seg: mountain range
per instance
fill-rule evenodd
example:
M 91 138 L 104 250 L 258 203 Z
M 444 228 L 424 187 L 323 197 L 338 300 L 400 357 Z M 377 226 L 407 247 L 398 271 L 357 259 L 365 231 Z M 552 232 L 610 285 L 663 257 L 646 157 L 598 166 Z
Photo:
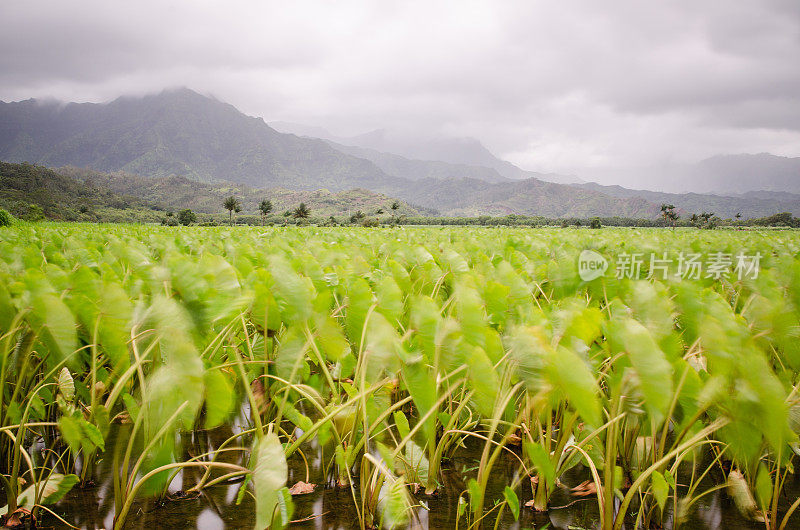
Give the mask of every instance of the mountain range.
M 273 206 L 272 215 L 281 220 L 285 211 L 295 209 L 301 202 L 305 203 L 315 218 L 334 216 L 340 219 L 360 210 L 367 216 L 376 216 L 381 209 L 384 216 L 399 215 L 411 217 L 435 215 L 435 211 L 414 207 L 399 201 L 396 210 L 391 209 L 394 199 L 378 193 L 362 189 L 334 192 L 326 190 L 292 190 L 277 188 L 266 191 L 229 183 L 217 185 L 202 183 L 179 176 L 159 177 L 146 177 L 120 172 L 106 173 L 69 166 L 55 169 L 35 165 L 0 162 L 0 207 L 23 219 L 36 219 L 36 207 L 40 208 L 40 215 L 52 220 L 119 222 L 156 222 L 162 220 L 167 212 L 176 212 L 186 207 L 201 215 L 202 220 L 227 221 L 227 213 L 222 207 L 224 199 L 232 195 L 239 199 L 243 216 L 261 216 L 258 207 L 262 200 L 269 199 Z
M 571 175 L 527 171 L 497 157 L 476 139 L 467 137 L 453 138 L 430 135 L 424 135 L 381 129 L 350 137 L 335 136 L 322 127 L 311 127 L 288 122 L 270 122 L 270 126 L 279 131 L 309 138 L 323 138 L 337 149 L 371 160 L 389 174 L 414 179 L 425 173 L 434 178 L 441 174 L 464 176 L 494 182 L 504 179 L 521 180 L 532 178 L 549 182 L 568 184 L 584 182 L 579 178 Z
M 800 159 L 773 155 L 768 153 L 750 154 L 720 155 L 706 159 L 692 166 L 684 173 L 676 172 L 675 188 L 704 193 L 717 193 L 721 192 L 742 194 L 754 191 L 763 191 L 800 193 Z
M 251 190 L 275 189 L 335 193 L 358 188 L 396 198 L 449 216 L 519 214 L 564 217 L 612 216 L 650 218 L 658 216 L 660 202 L 672 202 L 682 213 L 712 211 L 725 218 L 740 212 L 744 217 L 758 217 L 779 211 L 800 212 L 800 196 L 771 197 L 750 195 L 727 196 L 687 194 L 669 195 L 582 183 L 577 178 L 528 172 L 496 157 L 475 139 L 416 138 L 382 130 L 351 138 L 336 138 L 319 129 L 281 133 L 261 119 L 247 116 L 231 105 L 184 88 L 142 97 L 122 97 L 104 104 L 28 100 L 0 104 L 0 160 L 40 164 L 49 167 L 70 166 L 151 178 L 180 178 L 203 183 L 214 189 L 229 187 Z M 304 133 L 315 131 L 326 138 L 311 137 Z M 722 180 L 725 168 L 724 167 L 712 177 Z M 746 188 L 746 177 L 739 178 L 740 189 Z M 790 171 L 785 181 L 793 182 Z M 275 124 L 287 131 L 287 124 Z

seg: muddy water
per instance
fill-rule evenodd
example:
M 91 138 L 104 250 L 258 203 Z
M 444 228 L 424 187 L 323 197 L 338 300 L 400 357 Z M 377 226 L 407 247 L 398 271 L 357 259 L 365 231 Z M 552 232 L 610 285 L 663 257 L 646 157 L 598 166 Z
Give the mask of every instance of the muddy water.
M 254 521 L 254 507 L 252 497 L 246 495 L 240 505 L 235 504 L 240 483 L 209 487 L 199 495 L 187 496 L 180 490 L 190 488 L 199 478 L 201 472 L 190 470 L 176 476 L 169 488 L 170 493 L 166 499 L 137 501 L 127 519 L 126 528 L 136 529 L 169 528 L 198 528 L 206 530 L 229 528 L 252 528 Z M 333 453 L 310 444 L 303 448 L 309 462 L 308 471 L 301 457 L 290 459 L 289 485 L 306 480 L 318 485 L 314 493 L 294 497 L 294 528 L 323 529 L 345 529 L 358 528 L 358 518 L 350 488 L 335 488 L 333 475 L 324 470 Z M 415 495 L 418 505 L 408 526 L 412 528 L 450 529 L 456 527 L 458 498 L 466 489 L 466 480 L 475 476 L 477 463 L 480 457 L 480 446 L 468 444 L 458 457 L 447 463 L 443 487 L 437 496 Z M 108 451 L 109 458 L 98 464 L 93 485 L 75 489 L 53 510 L 75 527 L 91 529 L 112 528 L 114 515 L 111 457 Z M 519 522 L 515 520 L 508 510 L 503 511 L 497 528 L 521 529 L 532 528 L 587 529 L 600 527 L 595 497 L 575 498 L 565 488 L 554 492 L 551 503 L 552 509 L 546 513 L 536 513 L 530 508 L 522 508 Z M 681 527 L 687 529 L 763 529 L 763 524 L 744 520 L 723 491 L 716 491 L 699 501 Z M 508 454 L 495 465 L 487 491 L 485 505 L 487 510 L 503 497 L 503 488 L 517 477 L 517 461 Z M 187 458 L 204 452 L 229 436 L 232 431 L 227 429 L 185 435 L 183 440 Z M 789 481 L 781 506 L 785 509 L 800 493 L 800 482 L 794 476 Z M 582 471 L 570 471 L 562 480 L 567 485 L 575 485 L 589 477 Z M 44 526 L 57 528 L 64 525 L 45 513 L 40 521 Z M 530 487 L 524 483 L 518 492 L 522 504 L 531 498 Z M 496 510 L 485 519 L 484 528 L 492 528 L 496 521 Z M 665 517 L 665 528 L 671 528 L 671 511 Z M 799 515 L 789 528 L 800 528 Z

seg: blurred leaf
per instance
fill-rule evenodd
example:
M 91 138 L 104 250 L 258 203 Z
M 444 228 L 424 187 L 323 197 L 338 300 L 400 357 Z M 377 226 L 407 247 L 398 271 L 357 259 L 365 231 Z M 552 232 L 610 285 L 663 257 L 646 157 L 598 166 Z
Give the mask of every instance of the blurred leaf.
M 303 372 L 302 366 L 306 358 L 307 347 L 305 333 L 295 325 L 285 330 L 280 337 L 280 341 L 275 362 L 275 373 L 281 378 L 293 382 L 299 381 Z
M 772 491 L 773 485 L 770 473 L 766 466 L 763 463 L 759 466 L 756 478 L 755 490 L 759 505 L 761 506 L 762 511 L 768 511 L 772 498 Z
M 474 399 L 479 411 L 485 416 L 490 418 L 493 414 L 499 385 L 494 368 L 483 349 L 479 347 L 475 347 L 470 349 L 466 356 L 470 381 L 473 390 L 475 391 Z
M 65 359 L 77 349 L 77 334 L 75 317 L 64 302 L 58 297 L 52 294 L 43 293 L 34 297 L 32 301 L 32 308 L 30 316 L 34 327 L 41 329 L 41 338 L 50 351 L 55 355 L 57 361 Z M 76 361 L 72 358 L 67 364 L 75 367 Z
M 504 490 L 504 497 L 511 511 L 514 516 L 515 520 L 519 519 L 520 504 L 517 496 L 513 489 L 508 486 L 506 486 Z
M 347 294 L 347 305 L 345 322 L 348 337 L 354 348 L 358 349 L 361 344 L 364 325 L 368 311 L 373 302 L 373 295 L 368 283 L 361 278 L 356 278 L 349 284 Z
M 126 410 L 130 417 L 131 422 L 135 423 L 139 414 L 140 408 L 138 404 L 130 394 L 124 393 L 122 397 Z
M 548 486 L 553 486 L 555 479 L 555 469 L 553 464 L 549 455 L 542 445 L 525 441 L 524 448 L 527 455 L 530 459 L 540 477 L 540 480 L 544 480 Z
M 273 527 L 275 511 L 279 501 L 279 494 L 278 490 L 285 486 L 288 474 L 288 468 L 283 448 L 277 436 L 273 432 L 256 441 L 251 459 L 252 463 L 252 480 L 255 492 L 256 506 L 256 517 L 255 526 L 256 530 Z
M 72 474 L 65 475 L 53 473 L 45 480 L 31 485 L 18 495 L 17 502 L 18 507 L 31 511 L 36 504 L 45 505 L 51 505 L 56 503 L 68 493 L 79 480 L 77 476 Z M 0 515 L 7 513 L 7 506 L 0 509 Z M 35 497 L 38 488 L 39 498 Z
M 404 307 L 403 300 L 403 294 L 399 287 L 391 276 L 384 276 L 377 284 L 375 293 L 377 297 L 378 303 L 377 309 L 387 318 L 391 325 L 395 325 L 403 320 Z
M 64 366 L 57 375 L 57 383 L 60 393 L 69 404 L 73 401 L 75 394 L 75 387 L 73 379 L 68 368 Z
M 601 422 L 601 410 L 598 398 L 599 389 L 592 373 L 584 360 L 572 350 L 559 346 L 557 350 L 551 357 L 550 367 L 554 385 L 561 389 L 567 397 L 569 402 L 585 421 L 592 426 L 599 426 Z
M 663 513 L 669 493 L 669 487 L 663 475 L 659 471 L 654 471 L 651 476 L 652 490 L 657 503 Z
M 410 427 L 407 419 L 404 413 L 400 410 L 396 410 L 393 414 L 395 425 L 398 431 L 401 440 L 406 438 L 410 431 Z
M 205 371 L 204 377 L 205 395 L 205 407 L 206 411 L 205 420 L 205 429 L 212 429 L 222 424 L 229 416 L 233 411 L 236 405 L 234 389 L 232 385 L 221 369 L 210 369 Z
M 420 361 L 405 362 L 401 366 L 402 375 L 409 393 L 418 411 L 418 417 L 422 417 L 436 405 L 436 383 L 435 376 L 431 368 Z M 432 414 L 425 421 L 421 429 L 427 443 L 433 445 L 436 443 L 435 432 L 436 414 Z
M 327 359 L 332 362 L 337 362 L 350 353 L 351 349 L 349 344 L 340 326 L 333 318 L 325 316 L 318 316 L 315 321 L 316 337 L 322 351 Z
M 672 368 L 665 356 L 648 331 L 641 323 L 629 318 L 625 318 L 609 322 L 606 334 L 616 350 L 626 352 L 637 375 L 640 388 L 645 399 L 644 406 L 655 420 L 656 424 L 660 424 L 670 405 L 673 393 Z
M 391 529 L 405 527 L 409 517 L 409 512 L 411 508 L 405 481 L 401 478 L 385 480 L 379 496 L 379 504 L 382 526 Z

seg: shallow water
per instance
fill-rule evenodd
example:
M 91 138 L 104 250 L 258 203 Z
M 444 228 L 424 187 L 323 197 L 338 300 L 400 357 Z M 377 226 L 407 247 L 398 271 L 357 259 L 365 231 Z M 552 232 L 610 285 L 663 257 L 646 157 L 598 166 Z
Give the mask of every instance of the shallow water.
M 128 517 L 125 528 L 139 529 L 164 528 L 196 528 L 207 530 L 230 528 L 252 528 L 254 521 L 254 504 L 251 496 L 246 496 L 240 505 L 235 504 L 239 483 L 210 487 L 197 496 L 183 497 L 181 490 L 184 486 L 188 489 L 199 479 L 201 472 L 193 469 L 178 474 L 170 485 L 170 497 L 164 500 L 137 500 Z M 326 476 L 324 467 L 333 451 L 324 452 L 314 444 L 307 444 L 303 449 L 309 460 L 308 479 L 318 486 L 313 493 L 294 496 L 294 528 L 323 529 L 345 529 L 358 528 L 358 518 L 351 489 L 334 487 L 333 476 Z M 466 490 L 466 480 L 475 475 L 474 469 L 480 457 L 480 446 L 468 444 L 452 461 L 448 462 L 441 490 L 437 496 L 414 495 L 418 503 L 424 503 L 428 509 L 418 505 L 408 528 L 452 529 L 456 527 L 458 498 Z M 545 513 L 536 513 L 531 508 L 521 507 L 520 521 L 515 521 L 509 510 L 504 510 L 499 528 L 517 529 L 532 528 L 585 529 L 600 527 L 595 496 L 575 498 L 564 488 L 555 492 L 551 500 L 552 509 Z M 98 463 L 95 485 L 74 489 L 54 508 L 55 512 L 76 527 L 89 529 L 112 528 L 114 512 L 110 460 Z M 744 520 L 724 491 L 718 491 L 699 500 L 681 528 L 691 529 L 762 529 L 764 524 Z M 485 504 L 488 511 L 497 500 L 503 500 L 502 489 L 516 478 L 518 461 L 506 453 L 497 463 L 491 475 Z M 230 435 L 230 427 L 217 430 L 184 435 L 187 455 L 206 450 Z M 301 457 L 290 458 L 289 486 L 300 480 L 306 481 L 306 469 Z M 784 510 L 800 493 L 800 481 L 790 476 L 781 505 Z M 583 470 L 572 470 L 563 477 L 563 482 L 570 486 L 578 484 L 590 476 Z M 531 488 L 524 483 L 517 491 L 522 505 L 531 498 Z M 42 526 L 59 528 L 64 525 L 51 516 L 43 514 L 41 520 Z M 494 511 L 485 520 L 484 528 L 492 528 L 496 520 Z M 669 508 L 665 518 L 665 528 L 671 528 L 671 512 Z M 799 518 L 789 528 L 800 528 Z

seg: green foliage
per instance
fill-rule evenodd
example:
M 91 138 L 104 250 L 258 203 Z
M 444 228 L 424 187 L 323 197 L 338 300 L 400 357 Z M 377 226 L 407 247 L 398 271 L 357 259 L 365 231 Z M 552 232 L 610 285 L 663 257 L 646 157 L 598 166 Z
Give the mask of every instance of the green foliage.
M 278 527 L 283 527 L 284 524 L 274 524 L 280 495 L 279 490 L 285 486 L 288 470 L 283 448 L 278 437 L 271 433 L 258 440 L 252 454 L 253 486 L 255 490 L 256 504 L 256 516 L 255 529 Z
M 16 501 L 17 506 L 29 511 L 34 509 L 35 505 L 51 505 L 56 503 L 62 498 L 80 481 L 76 475 L 63 475 L 53 473 L 46 480 L 29 486 L 24 491 L 20 493 Z M 8 510 L 7 506 L 0 509 L 0 515 L 5 515 Z
M 189 209 L 183 209 L 179 211 L 179 212 L 177 217 L 178 221 L 181 225 L 188 226 L 197 222 L 197 218 L 196 214 Z
M 15 164 L 0 162 L 0 208 L 4 208 L 16 217 L 28 221 L 39 221 L 45 219 L 76 221 L 157 221 L 159 214 L 155 207 L 140 199 L 113 192 L 104 186 L 94 185 L 50 169 L 25 163 Z
M 304 202 L 301 202 L 299 206 L 292 211 L 292 216 L 296 219 L 307 219 L 310 215 L 310 211 Z
M 174 230 L 157 226 L 107 226 L 88 231 L 85 225 L 19 223 L 0 232 L 0 351 L 3 398 L 0 427 L 14 436 L 0 441 L 11 511 L 31 500 L 17 480 L 33 465 L 37 482 L 75 475 L 88 484 L 99 465 L 113 461 L 118 472 L 111 493 L 120 527 L 140 498 L 161 494 L 180 470 L 185 491 L 198 492 L 226 477 L 241 480 L 239 498 L 253 494 L 257 527 L 287 525 L 293 515 L 287 480 L 314 460 L 359 502 L 359 525 L 405 526 L 425 494 L 442 490 L 444 503 L 453 484 L 471 508 L 453 507 L 471 523 L 500 514 L 523 520 L 530 484 L 535 509 L 546 510 L 559 486 L 581 475 L 597 483 L 600 527 L 612 530 L 638 517 L 643 527 L 662 526 L 674 503 L 687 512 L 709 490 L 727 483 L 742 509 L 781 527 L 786 478 L 793 468 L 800 428 L 797 419 L 800 261 L 792 231 L 617 229 L 390 227 L 376 231 L 352 227 L 240 227 L 223 226 Z M 589 247 L 609 258 L 628 252 L 758 251 L 762 257 L 759 277 L 628 279 L 607 275 L 586 283 L 577 276 L 577 257 Z M 29 464 L 14 441 L 41 438 L 58 466 L 33 455 Z M 210 449 L 197 449 L 197 441 L 216 436 Z
M 0 209 L 0 227 L 4 227 L 11 226 L 15 221 L 13 216 L 9 212 L 4 209 Z
M 751 220 L 751 223 L 757 226 L 784 227 L 800 228 L 800 219 L 787 212 L 784 212 L 765 217 Z

